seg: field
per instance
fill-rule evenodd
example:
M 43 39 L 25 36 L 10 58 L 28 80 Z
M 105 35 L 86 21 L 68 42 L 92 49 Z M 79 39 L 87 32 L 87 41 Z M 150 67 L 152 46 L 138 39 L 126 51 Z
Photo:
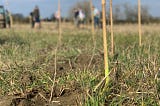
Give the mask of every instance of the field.
M 31 29 L 29 25 L 16 25 L 11 29 L 0 29 L 0 106 L 159 106 L 160 104 L 160 29 L 160 24 L 150 24 L 142 26 L 143 30 L 142 45 L 140 48 L 138 45 L 138 33 L 137 25 L 128 24 L 122 25 L 114 25 L 115 54 L 111 56 L 110 40 L 110 36 L 108 36 L 108 47 L 110 78 L 110 82 L 107 88 L 104 91 L 104 82 L 100 84 L 104 77 L 103 42 L 101 30 L 96 30 L 96 46 L 93 46 L 92 33 L 91 35 L 90 27 L 86 27 L 81 29 L 75 29 L 74 26 L 68 23 L 63 23 L 62 30 L 62 40 L 60 45 L 58 45 L 58 31 L 53 23 L 42 23 L 42 29 Z

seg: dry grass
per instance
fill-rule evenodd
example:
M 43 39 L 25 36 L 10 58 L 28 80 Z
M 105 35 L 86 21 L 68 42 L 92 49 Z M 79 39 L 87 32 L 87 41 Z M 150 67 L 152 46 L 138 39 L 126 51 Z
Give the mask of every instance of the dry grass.
M 125 33 L 123 34 L 128 33 L 126 34 L 131 33 L 138 33 L 138 25 L 136 24 L 122 24 L 124 25 L 121 24 L 119 25 L 114 25 L 114 32 L 117 33 Z M 143 34 L 147 32 L 148 33 L 159 33 L 160 25 L 160 24 L 145 24 L 143 25 L 142 26 L 142 32 Z
M 141 48 L 138 47 L 138 32 L 137 25 L 128 24 L 122 25 L 114 25 L 115 41 L 115 55 L 113 56 L 109 54 L 109 58 L 110 78 L 111 78 L 108 91 L 103 94 L 99 92 L 103 87 L 103 83 L 98 84 L 104 77 L 102 43 L 102 34 L 101 30 L 96 30 L 96 39 L 97 41 L 94 55 L 93 52 L 93 44 L 91 32 L 91 27 L 86 26 L 88 29 L 75 29 L 71 23 L 63 23 L 62 26 L 63 31 L 62 34 L 63 38 L 62 43 L 57 54 L 60 60 L 57 60 L 57 68 L 56 85 L 59 86 L 60 93 L 53 95 L 63 95 L 62 93 L 68 92 L 65 97 L 59 98 L 55 97 L 53 101 L 60 101 L 60 102 L 67 100 L 66 98 L 70 97 L 71 102 L 77 94 L 79 103 L 87 105 L 102 105 L 104 104 L 113 106 L 117 105 L 128 106 L 139 106 L 143 100 L 146 106 L 158 106 L 160 89 L 159 82 L 158 71 L 160 67 L 160 47 L 159 49 L 160 41 L 159 31 L 160 25 L 158 24 L 150 24 L 142 26 L 143 33 L 142 44 Z M 42 29 L 31 29 L 29 25 L 20 25 L 16 24 L 11 30 L 5 29 L 0 31 L 0 41 L 1 45 L 0 50 L 0 68 L 1 66 L 0 75 L 0 93 L 4 95 L 22 93 L 24 95 L 34 89 L 42 89 L 50 93 L 51 88 L 53 85 L 52 81 L 54 77 L 54 56 L 54 52 L 58 37 L 58 31 L 55 27 L 56 23 L 42 23 Z M 45 101 L 49 100 L 44 92 L 37 91 L 36 97 L 39 97 Z M 79 96 L 79 90 L 83 90 L 83 94 Z M 96 92 L 93 91 L 95 87 Z M 108 40 L 110 40 L 109 36 Z M 65 98 L 65 100 L 61 99 Z M 109 49 L 110 51 L 110 44 Z

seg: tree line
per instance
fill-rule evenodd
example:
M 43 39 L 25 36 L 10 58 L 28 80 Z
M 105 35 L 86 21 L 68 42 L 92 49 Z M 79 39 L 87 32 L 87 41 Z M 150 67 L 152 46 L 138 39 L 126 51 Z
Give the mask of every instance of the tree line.
M 122 5 L 119 4 L 113 5 L 113 19 L 115 24 L 118 23 L 137 23 L 138 15 L 138 9 L 137 5 L 133 5 L 128 3 L 126 3 Z M 61 17 L 63 21 L 69 22 L 73 21 L 74 13 L 73 14 L 73 9 L 78 7 L 82 9 L 84 12 L 86 17 L 85 21 L 88 23 L 89 22 L 91 22 L 91 14 L 90 3 L 87 1 L 80 1 L 82 2 L 78 2 L 72 6 L 70 8 L 68 12 L 68 16 L 62 17 Z M 141 8 L 142 23 L 151 23 L 155 22 L 156 23 L 160 23 L 160 17 L 155 17 L 151 15 L 149 11 L 149 7 L 145 5 L 142 5 Z M 15 14 L 12 14 L 13 18 L 14 23 L 15 22 L 22 23 L 26 23 L 30 22 L 29 20 L 29 16 L 27 17 L 23 16 L 23 14 L 19 13 Z M 55 21 L 54 13 L 49 17 L 43 18 L 44 21 Z M 109 9 L 107 12 L 107 16 L 106 16 L 109 21 Z

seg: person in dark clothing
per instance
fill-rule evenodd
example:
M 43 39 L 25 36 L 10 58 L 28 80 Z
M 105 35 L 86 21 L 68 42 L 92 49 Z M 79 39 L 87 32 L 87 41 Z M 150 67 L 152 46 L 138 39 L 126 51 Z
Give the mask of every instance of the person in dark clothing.
M 100 11 L 100 27 L 102 30 L 102 23 L 103 25 L 102 16 L 102 11 Z
M 75 8 L 74 11 L 74 23 L 76 27 L 79 27 L 79 10 Z
M 93 10 L 94 20 L 94 26 L 95 28 L 99 28 L 100 24 L 100 13 L 98 9 L 93 6 L 92 9 L 93 9 L 92 12 Z
M 79 14 L 79 10 L 78 9 L 74 9 L 74 17 L 77 18 L 78 18 Z
M 33 13 L 34 14 L 35 26 L 36 28 L 38 25 L 39 29 L 41 27 L 40 22 L 40 12 L 38 6 L 36 6 Z
M 32 11 L 30 14 L 31 26 L 33 29 L 35 25 L 34 15 Z

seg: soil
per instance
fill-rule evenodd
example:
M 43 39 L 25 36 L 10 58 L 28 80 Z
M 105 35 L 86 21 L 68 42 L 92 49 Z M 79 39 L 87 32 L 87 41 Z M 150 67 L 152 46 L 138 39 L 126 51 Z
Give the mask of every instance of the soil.
M 1 97 L 0 100 L 0 106 L 76 106 L 83 102 L 85 93 L 84 92 L 78 83 L 74 82 L 72 85 L 67 88 L 62 88 L 55 85 L 53 89 L 52 97 L 52 101 L 50 102 L 49 102 L 51 95 L 50 93 L 51 91 L 48 92 L 43 90 L 43 88 L 35 88 L 30 91 L 24 91 L 23 90 L 24 94 L 17 94 L 10 96 Z M 57 72 L 56 78 L 65 76 L 68 72 L 79 71 L 87 69 L 99 69 L 101 66 L 102 56 L 98 55 L 95 55 L 92 59 L 92 56 L 87 54 L 80 54 L 79 56 L 75 57 L 61 58 L 57 60 L 57 68 L 56 72 Z M 27 85 L 31 83 L 34 79 L 34 75 L 28 72 L 22 73 L 22 75 L 20 78 L 22 86 L 23 85 Z M 51 59 L 51 60 L 49 64 L 46 68 L 46 72 L 49 72 L 53 79 L 55 70 L 54 68 L 55 64 L 54 59 Z M 42 64 L 43 64 L 43 62 L 46 57 L 44 56 L 38 59 L 33 63 L 33 67 L 35 68 Z
M 81 88 L 75 86 L 74 88 L 63 88 L 65 89 L 57 88 L 56 85 L 53 89 L 53 91 L 52 96 L 53 94 L 52 100 L 53 101 L 49 102 L 50 96 L 50 92 L 43 91 L 42 89 L 34 89 L 31 91 L 24 94 L 18 94 L 10 96 L 1 97 L 0 100 L 0 106 L 77 106 L 81 102 L 81 98 L 83 95 L 83 90 L 82 92 Z

